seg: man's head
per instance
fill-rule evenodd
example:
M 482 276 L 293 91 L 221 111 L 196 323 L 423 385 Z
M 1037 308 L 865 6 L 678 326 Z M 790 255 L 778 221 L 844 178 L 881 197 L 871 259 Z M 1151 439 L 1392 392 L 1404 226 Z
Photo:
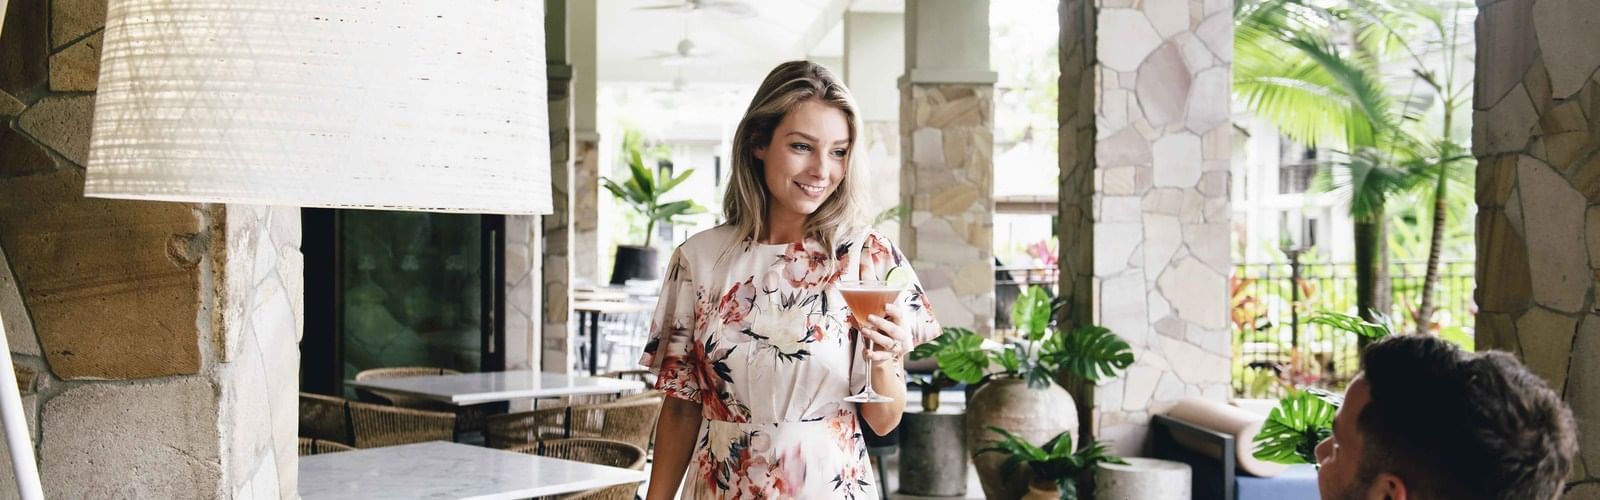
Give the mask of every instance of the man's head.
M 1577 447 L 1572 416 L 1557 394 L 1511 356 L 1502 352 L 1468 353 L 1432 336 L 1397 336 L 1370 345 L 1361 356 L 1362 373 L 1351 384 L 1335 420 L 1334 435 L 1317 446 L 1320 497 L 1329 500 L 1463 499 L 1468 500 L 1553 499 L 1560 491 Z

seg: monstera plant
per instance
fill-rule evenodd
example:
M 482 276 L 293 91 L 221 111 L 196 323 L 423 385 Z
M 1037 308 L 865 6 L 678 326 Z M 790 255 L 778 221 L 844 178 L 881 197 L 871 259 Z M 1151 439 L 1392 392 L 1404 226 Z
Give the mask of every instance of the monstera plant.
M 1287 464 L 1316 464 L 1315 451 L 1317 444 L 1331 435 L 1334 418 L 1343 401 L 1342 396 L 1323 390 L 1311 388 L 1298 390 L 1281 399 L 1278 406 L 1273 409 L 1254 440 L 1257 449 L 1253 454 L 1258 460 Z M 1313 314 L 1306 322 L 1321 325 L 1369 339 L 1376 339 L 1392 335 L 1393 329 L 1387 322 L 1373 323 L 1354 316 L 1323 312 Z
M 1075 435 L 1079 424 L 1075 401 L 1056 381 L 1063 378 L 1095 383 L 1118 375 L 1135 361 L 1130 345 L 1105 327 L 1084 325 L 1062 330 L 1053 322 L 1063 303 L 1052 301 L 1043 288 L 1027 287 L 1019 295 L 1010 314 L 1019 337 L 997 347 L 986 347 L 985 339 L 969 329 L 947 328 L 941 336 L 913 350 L 912 359 L 935 358 L 941 372 L 951 379 L 974 387 L 967 405 L 966 426 L 968 450 L 982 450 L 996 443 L 983 429 L 1005 422 L 1009 432 L 1033 442 L 1042 442 L 1060 434 Z M 1005 472 L 1002 459 L 992 453 L 972 456 L 987 498 L 1016 498 L 1027 492 L 1028 477 Z

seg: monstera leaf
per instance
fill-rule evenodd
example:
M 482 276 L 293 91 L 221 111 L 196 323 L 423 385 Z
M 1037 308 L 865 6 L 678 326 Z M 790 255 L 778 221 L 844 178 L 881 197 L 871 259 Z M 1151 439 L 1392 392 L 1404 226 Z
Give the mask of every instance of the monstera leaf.
M 951 379 L 964 384 L 974 384 L 983 379 L 989 365 L 988 353 L 982 349 L 983 339 L 971 330 L 963 328 L 945 328 L 940 336 L 915 348 L 911 354 L 911 359 L 916 360 L 932 358 L 937 361 L 939 369 Z
M 1385 320 L 1381 323 L 1374 323 L 1368 322 L 1359 317 L 1329 312 L 1315 312 L 1305 321 L 1310 324 L 1329 326 L 1338 330 L 1349 332 L 1370 339 L 1377 339 L 1393 335 L 1392 327 Z
M 1265 461 L 1286 464 L 1315 464 L 1316 460 L 1314 451 L 1317 444 L 1331 435 L 1334 417 L 1343 401 L 1341 397 L 1321 390 L 1312 389 L 1297 392 L 1282 399 L 1278 407 L 1273 409 L 1254 441 L 1256 447 L 1255 458 Z
M 1088 381 L 1095 382 L 1115 376 L 1134 362 L 1134 356 L 1128 343 L 1104 327 L 1093 325 L 1085 325 L 1064 333 L 1058 333 L 1047 339 L 1043 346 L 1041 357 L 1056 365 L 1062 370 Z

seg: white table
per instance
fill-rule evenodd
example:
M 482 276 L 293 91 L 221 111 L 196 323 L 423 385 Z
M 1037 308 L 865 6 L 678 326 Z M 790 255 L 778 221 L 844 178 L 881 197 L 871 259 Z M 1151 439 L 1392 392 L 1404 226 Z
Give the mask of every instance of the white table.
M 642 382 L 590 376 L 558 374 L 530 371 L 505 371 L 381 379 L 364 381 L 346 381 L 349 386 L 404 394 L 463 406 L 502 401 L 582 395 L 619 393 L 646 388 Z
M 298 494 L 305 500 L 358 499 L 515 499 L 568 493 L 645 480 L 645 472 L 523 454 L 474 446 L 438 441 L 324 454 L 299 458 Z

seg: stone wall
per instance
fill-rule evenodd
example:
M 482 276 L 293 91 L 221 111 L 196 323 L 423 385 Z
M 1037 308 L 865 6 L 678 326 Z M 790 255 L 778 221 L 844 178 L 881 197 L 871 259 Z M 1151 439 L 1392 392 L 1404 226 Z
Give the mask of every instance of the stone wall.
M 1225 400 L 1229 389 L 1231 343 L 1228 325 L 1229 228 L 1230 90 L 1232 42 L 1231 2 L 1224 0 L 1102 0 L 1097 6 L 1086 0 L 1061 1 L 1061 202 L 1058 232 L 1061 242 L 1062 281 L 1060 293 L 1069 300 L 1072 320 L 1102 323 L 1133 345 L 1137 361 L 1123 377 L 1077 393 L 1090 431 L 1121 453 L 1134 454 L 1143 448 L 1148 418 L 1186 395 Z
M 1592 361 L 1600 358 L 1600 304 L 1596 299 L 1596 281 L 1600 279 L 1600 78 L 1595 74 L 1600 65 L 1600 12 L 1583 0 L 1479 0 L 1480 14 L 1477 25 L 1477 62 L 1473 143 L 1478 161 L 1476 199 L 1479 208 L 1477 226 L 1477 347 L 1513 352 L 1564 396 L 1576 413 L 1581 435 L 1581 451 L 1567 499 L 1600 499 L 1600 370 Z
M 296 484 L 298 339 L 303 292 L 298 209 L 101 200 L 81 197 L 105 12 L 105 0 L 12 0 L 0 34 L 0 286 L 0 305 L 38 455 L 45 492 L 59 498 L 292 498 Z M 15 494 L 9 464 L 1 464 L 0 491 Z

